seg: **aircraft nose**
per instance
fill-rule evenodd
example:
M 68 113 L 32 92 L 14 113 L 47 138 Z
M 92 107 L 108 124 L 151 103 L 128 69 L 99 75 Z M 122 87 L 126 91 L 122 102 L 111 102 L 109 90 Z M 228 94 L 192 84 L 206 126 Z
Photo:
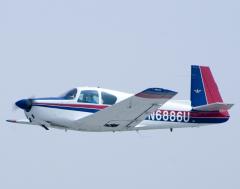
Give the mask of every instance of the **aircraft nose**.
M 30 111 L 32 106 L 32 101 L 29 99 L 24 99 L 17 101 L 15 104 L 16 106 L 26 111 Z

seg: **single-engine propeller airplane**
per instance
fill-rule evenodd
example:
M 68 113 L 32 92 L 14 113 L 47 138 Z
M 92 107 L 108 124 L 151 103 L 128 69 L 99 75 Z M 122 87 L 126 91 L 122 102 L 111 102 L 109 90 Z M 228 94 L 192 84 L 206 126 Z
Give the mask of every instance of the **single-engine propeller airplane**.
M 8 122 L 32 125 L 38 125 L 48 130 L 50 128 L 58 128 L 67 130 L 90 131 L 95 132 L 114 131 L 126 131 L 156 129 L 168 129 L 188 127 L 196 127 L 222 123 L 228 121 L 230 117 L 228 111 L 234 104 L 224 103 L 209 67 L 193 65 L 191 68 L 191 97 L 190 101 L 182 100 L 171 100 L 178 92 L 161 88 L 149 88 L 134 95 L 130 94 L 101 88 L 95 87 L 83 87 L 75 88 L 60 97 L 50 98 L 33 98 L 20 100 L 15 103 L 17 107 L 23 110 L 27 119 L 21 120 L 7 120 Z

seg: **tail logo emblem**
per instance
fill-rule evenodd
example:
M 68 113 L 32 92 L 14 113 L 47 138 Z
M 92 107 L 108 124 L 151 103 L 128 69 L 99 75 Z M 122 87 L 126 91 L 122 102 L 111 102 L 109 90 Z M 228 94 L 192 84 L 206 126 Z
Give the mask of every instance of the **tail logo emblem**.
M 194 90 L 194 92 L 198 94 L 203 90 L 198 89 Z

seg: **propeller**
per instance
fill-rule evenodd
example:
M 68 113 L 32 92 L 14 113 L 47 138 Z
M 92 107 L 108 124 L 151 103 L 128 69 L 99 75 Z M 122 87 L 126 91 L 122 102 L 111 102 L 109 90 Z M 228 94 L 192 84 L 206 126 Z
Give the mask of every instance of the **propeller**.
M 19 106 L 18 108 L 15 103 L 12 105 L 12 111 L 14 111 L 14 112 L 18 110 Z

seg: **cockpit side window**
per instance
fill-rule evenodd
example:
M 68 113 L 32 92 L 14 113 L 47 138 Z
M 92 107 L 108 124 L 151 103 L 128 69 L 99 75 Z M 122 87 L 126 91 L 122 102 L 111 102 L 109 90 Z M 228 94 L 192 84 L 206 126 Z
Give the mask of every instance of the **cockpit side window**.
M 112 105 L 116 103 L 117 99 L 117 97 L 111 94 L 104 92 L 101 93 L 102 98 L 102 102 L 103 104 Z
M 67 100 L 72 100 L 76 97 L 77 93 L 77 89 L 75 89 L 77 88 L 73 89 L 68 92 L 64 95 L 63 96 L 64 99 Z
M 92 90 L 83 90 L 83 92 L 82 90 L 78 99 L 78 102 L 86 103 L 99 104 L 99 98 L 98 91 Z

